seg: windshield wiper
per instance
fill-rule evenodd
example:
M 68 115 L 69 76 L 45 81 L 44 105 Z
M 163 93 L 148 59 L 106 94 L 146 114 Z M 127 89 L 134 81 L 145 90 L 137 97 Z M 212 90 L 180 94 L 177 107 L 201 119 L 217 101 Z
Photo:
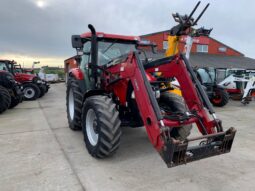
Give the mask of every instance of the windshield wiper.
M 114 58 L 107 62 L 107 66 L 110 66 L 120 62 L 120 61 L 124 60 L 124 57 L 126 59 L 128 55 L 129 54 L 124 54 L 118 57 Z
M 103 51 L 101 52 L 103 53 L 107 52 L 116 42 L 116 40 L 113 42 Z

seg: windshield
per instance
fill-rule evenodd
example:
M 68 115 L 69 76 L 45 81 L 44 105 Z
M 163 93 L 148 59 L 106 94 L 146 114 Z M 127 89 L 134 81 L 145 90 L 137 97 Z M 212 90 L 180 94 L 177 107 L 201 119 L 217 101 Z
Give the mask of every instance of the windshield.
M 23 73 L 23 71 L 20 65 L 14 65 L 14 73 Z
M 20 68 L 15 68 L 14 71 L 16 73 L 23 73 L 22 69 Z
M 127 57 L 128 53 L 129 53 L 136 50 L 136 46 L 135 44 L 127 43 L 115 42 L 111 42 L 99 41 L 98 44 L 98 65 L 101 66 L 109 63 L 116 59 L 124 57 Z
M 4 62 L 0 62 L 0 70 L 8 71 L 8 68 L 7 68 L 5 63 Z
M 215 73 L 214 69 L 209 69 L 211 68 L 207 69 L 201 68 L 197 70 L 198 73 L 201 80 L 202 84 L 210 83 L 214 83 L 215 77 Z

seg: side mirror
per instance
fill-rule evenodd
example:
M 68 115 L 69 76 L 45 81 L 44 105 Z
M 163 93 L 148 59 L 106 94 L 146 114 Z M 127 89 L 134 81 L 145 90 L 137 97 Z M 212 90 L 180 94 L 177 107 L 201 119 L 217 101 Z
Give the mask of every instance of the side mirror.
M 78 50 L 83 48 L 83 44 L 82 39 L 80 36 L 81 35 L 72 35 L 72 47 L 78 49 Z

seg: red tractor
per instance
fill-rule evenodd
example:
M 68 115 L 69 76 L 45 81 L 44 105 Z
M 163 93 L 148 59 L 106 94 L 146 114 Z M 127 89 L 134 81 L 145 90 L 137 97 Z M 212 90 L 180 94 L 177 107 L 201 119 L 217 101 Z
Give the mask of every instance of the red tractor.
M 43 81 L 37 76 L 33 74 L 30 74 L 24 73 L 20 65 L 17 65 L 15 61 L 5 60 L 0 60 L 1 63 L 5 64 L 5 66 L 6 70 L 13 74 L 14 77 L 17 82 L 21 83 L 23 87 L 24 99 L 27 100 L 35 100 L 40 97 L 41 97 L 48 91 L 49 87 L 50 86 Z
M 12 74 L 6 71 L 5 64 L 0 61 L 0 113 L 4 112 L 5 110 L 13 108 L 17 105 L 22 102 L 23 98 L 22 87 L 18 82 L 16 82 Z
M 145 45 L 139 37 L 108 34 L 96 31 L 92 25 L 88 25 L 91 32 L 72 36 L 72 45 L 77 51 L 77 56 L 73 57 L 79 67 L 69 70 L 66 96 L 67 114 L 69 126 L 72 130 L 77 130 L 82 129 L 86 146 L 89 153 L 96 158 L 104 158 L 109 156 L 116 152 L 120 144 L 121 132 L 121 126 L 139 127 L 144 126 L 147 132 L 149 140 L 164 160 L 168 167 L 172 167 L 205 158 L 230 152 L 236 131 L 233 127 L 223 132 L 222 123 L 216 116 L 212 106 L 204 90 L 191 67 L 189 62 L 183 54 L 178 54 L 149 62 L 142 63 L 140 57 L 143 51 L 138 48 Z M 192 17 L 193 10 L 191 16 L 178 16 L 184 23 L 173 28 L 172 34 L 177 35 L 182 34 L 195 23 Z M 178 80 L 182 93 L 182 97 L 170 92 L 170 88 L 167 86 L 174 78 Z M 195 137 L 189 137 L 192 126 L 194 123 L 202 135 Z M 194 146 L 194 143 L 201 142 Z
M 20 64 L 16 64 L 15 63 L 14 68 L 16 75 L 26 74 L 31 76 L 39 78 L 41 81 L 39 85 L 38 83 L 39 89 L 40 87 L 41 92 L 39 97 L 41 97 L 46 93 L 47 93 L 50 88 L 50 86 L 48 82 L 42 79 L 38 76 L 35 73 L 34 69 L 23 69 Z

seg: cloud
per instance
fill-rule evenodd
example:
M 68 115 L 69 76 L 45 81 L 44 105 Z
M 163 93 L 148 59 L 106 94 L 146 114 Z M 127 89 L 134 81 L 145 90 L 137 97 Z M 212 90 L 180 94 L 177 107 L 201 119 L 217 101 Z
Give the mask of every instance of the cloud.
M 172 12 L 189 13 L 192 9 L 197 1 L 193 0 L 180 0 L 176 1 L 162 0 L 143 0 L 137 1 L 123 0 L 119 1 L 113 0 L 104 1 L 100 0 L 78 0 L 74 1 L 66 0 L 40 0 L 45 3 L 43 7 L 38 6 L 38 0 L 24 0 L 20 1 L 14 0 L 1 0 L 0 5 L 0 21 L 1 25 L 0 36 L 0 56 L 3 54 L 15 54 L 26 55 L 30 57 L 36 57 L 49 58 L 53 57 L 66 58 L 75 54 L 75 52 L 71 47 L 70 38 L 72 34 L 79 34 L 88 30 L 87 25 L 91 23 L 100 31 L 130 35 L 139 35 L 169 29 L 175 24 L 171 16 Z M 255 58 L 253 47 L 255 43 L 253 36 L 255 16 L 254 9 L 255 5 L 255 1 L 249 0 L 244 1 L 238 0 L 229 1 L 227 0 L 219 1 L 202 1 L 202 6 L 209 2 L 212 4 L 201 20 L 200 25 L 207 27 L 213 27 L 212 37 L 213 37 L 242 52 L 246 55 Z

